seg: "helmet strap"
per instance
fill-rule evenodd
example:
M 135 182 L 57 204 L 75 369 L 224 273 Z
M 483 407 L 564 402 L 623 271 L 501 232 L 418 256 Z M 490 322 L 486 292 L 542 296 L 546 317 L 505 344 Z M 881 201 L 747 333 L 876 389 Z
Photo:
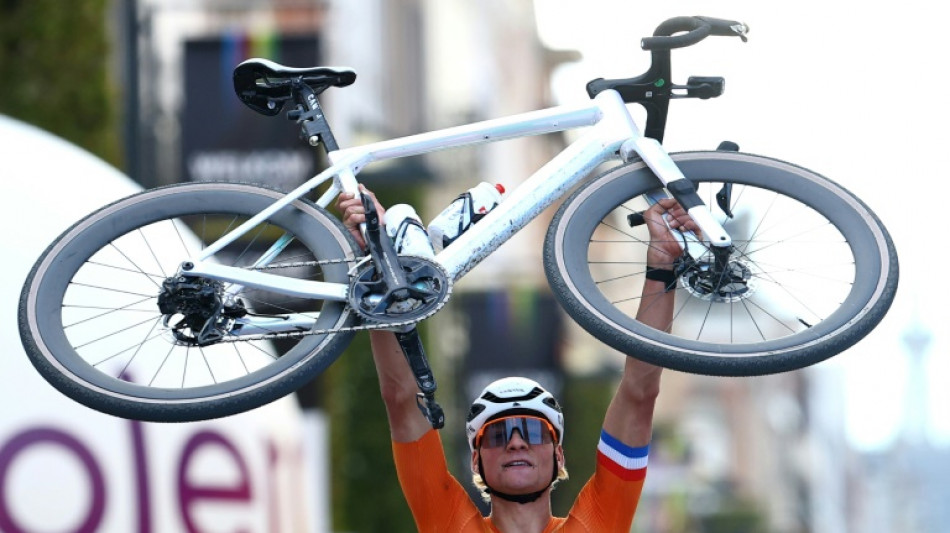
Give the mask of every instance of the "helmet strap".
M 533 502 L 540 498 L 551 486 L 557 478 L 559 470 L 556 451 L 554 455 L 552 478 L 546 487 L 538 491 L 526 494 L 515 495 L 498 491 L 490 487 L 484 474 L 482 462 L 481 454 L 479 451 L 478 465 L 479 473 L 486 488 L 484 491 L 493 496 L 496 496 L 504 500 L 520 504 L 524 504 Z

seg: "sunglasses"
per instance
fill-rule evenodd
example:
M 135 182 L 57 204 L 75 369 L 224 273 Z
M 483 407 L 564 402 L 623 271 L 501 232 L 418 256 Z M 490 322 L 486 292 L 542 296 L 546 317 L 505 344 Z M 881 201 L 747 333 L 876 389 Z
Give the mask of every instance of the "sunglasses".
M 494 448 L 507 446 L 515 430 L 518 430 L 520 438 L 530 445 L 540 445 L 554 442 L 555 431 L 550 422 L 543 418 L 528 416 L 510 416 L 494 420 L 484 425 L 477 434 L 475 439 L 476 447 Z

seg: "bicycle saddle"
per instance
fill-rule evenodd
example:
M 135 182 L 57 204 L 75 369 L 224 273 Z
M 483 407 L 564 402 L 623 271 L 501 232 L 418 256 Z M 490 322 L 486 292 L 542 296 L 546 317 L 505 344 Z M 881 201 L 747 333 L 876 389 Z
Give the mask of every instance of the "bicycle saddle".
M 293 98 L 292 89 L 294 80 L 299 80 L 309 86 L 318 94 L 330 87 L 346 87 L 356 80 L 356 73 L 348 68 L 324 67 L 320 66 L 307 68 L 288 67 L 266 59 L 255 58 L 244 61 L 234 69 L 233 78 L 235 92 L 241 101 L 252 109 L 264 115 L 272 116 L 278 114 L 286 101 Z

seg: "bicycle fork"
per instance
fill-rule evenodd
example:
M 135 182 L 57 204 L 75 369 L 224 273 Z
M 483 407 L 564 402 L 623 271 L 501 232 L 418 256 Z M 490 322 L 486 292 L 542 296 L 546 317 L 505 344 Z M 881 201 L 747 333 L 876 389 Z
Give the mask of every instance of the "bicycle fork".
M 619 155 L 624 162 L 630 162 L 638 157 L 651 169 L 662 185 L 682 206 L 701 230 L 704 238 L 715 249 L 731 249 L 732 239 L 711 213 L 697 193 L 695 187 L 685 176 L 659 141 L 642 133 L 630 114 L 623 99 L 616 90 L 605 90 L 594 97 L 607 120 L 605 131 L 608 137 L 619 141 Z
M 690 284 L 698 293 L 730 298 L 745 292 L 748 279 L 748 270 L 733 264 L 734 247 L 731 239 L 697 194 L 694 185 L 673 165 L 679 177 L 667 182 L 660 178 L 666 184 L 666 189 L 659 188 L 646 194 L 647 201 L 651 205 L 671 196 L 679 202 L 698 225 L 704 234 L 716 236 L 708 239 L 709 246 L 692 231 L 679 231 L 683 238 L 683 255 L 674 262 L 674 272 L 677 278 L 693 270 Z M 732 218 L 732 183 L 725 183 L 716 196 L 717 205 L 727 217 Z M 738 145 L 725 140 L 716 150 L 723 151 L 738 151 Z M 642 214 L 636 213 L 627 218 L 632 227 L 644 222 Z M 708 253 L 712 258 L 712 262 L 699 260 Z
M 629 160 L 636 152 L 660 180 L 666 189 L 682 206 L 701 230 L 705 238 L 714 249 L 729 249 L 732 245 L 732 239 L 717 220 L 712 215 L 708 208 L 698 195 L 694 185 L 685 176 L 659 142 L 649 137 L 638 136 L 624 143 L 621 147 L 621 153 L 625 160 Z

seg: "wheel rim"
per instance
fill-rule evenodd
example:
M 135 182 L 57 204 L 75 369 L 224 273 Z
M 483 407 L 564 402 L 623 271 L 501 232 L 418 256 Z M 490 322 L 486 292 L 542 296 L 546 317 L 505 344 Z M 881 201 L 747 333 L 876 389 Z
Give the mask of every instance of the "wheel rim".
M 683 272 L 677 285 L 671 335 L 687 341 L 734 345 L 763 343 L 799 333 L 828 317 L 847 296 L 854 281 L 853 255 L 841 233 L 823 217 L 799 204 L 778 197 L 771 191 L 744 185 L 739 192 L 747 200 L 757 197 L 772 207 L 763 213 L 756 209 L 737 206 L 736 219 L 728 220 L 714 207 L 714 215 L 733 237 L 737 252 L 730 261 L 731 266 L 742 273 L 739 277 L 743 282 L 710 284 L 712 259 L 706 254 L 696 258 L 696 264 Z M 608 214 L 592 235 L 588 254 L 593 282 L 604 299 L 629 317 L 634 317 L 639 309 L 645 270 L 645 252 L 649 238 L 646 227 L 631 228 L 623 233 L 614 221 L 627 212 L 645 209 L 649 206 L 638 197 Z M 789 259 L 806 258 L 810 249 L 818 249 L 834 259 L 822 267 L 806 262 L 788 263 Z M 701 195 L 708 198 L 710 190 L 717 190 L 722 184 L 701 182 L 696 184 Z M 804 231 L 788 226 L 796 218 L 811 228 Z M 775 224 L 763 232 L 761 224 Z M 744 218 L 751 227 L 735 222 Z
M 183 201 L 166 214 L 140 215 L 118 224 L 128 226 L 115 231 L 121 237 L 79 242 L 75 237 L 82 230 L 86 235 L 105 219 L 115 224 L 115 217 L 95 216 L 73 229 L 61 246 L 72 247 L 70 254 L 56 254 L 58 272 L 70 272 L 67 279 L 41 285 L 36 313 L 42 352 L 52 365 L 102 394 L 135 401 L 168 404 L 212 401 L 266 387 L 300 366 L 303 357 L 329 342 L 333 335 L 306 337 L 302 340 L 274 342 L 224 343 L 204 348 L 176 343 L 155 305 L 162 281 L 172 276 L 180 261 L 194 255 L 203 245 L 248 219 L 241 212 L 261 209 L 280 195 L 276 192 L 233 186 L 235 196 L 229 197 L 227 190 L 199 190 L 175 196 Z M 288 209 L 215 255 L 217 260 L 244 267 L 284 228 L 292 228 L 297 240 L 275 258 L 275 262 L 305 262 L 314 259 L 313 250 L 325 260 L 329 250 L 339 250 L 339 240 L 298 231 L 308 225 Z M 342 304 L 295 300 L 282 295 L 278 301 L 261 291 L 246 290 L 236 295 L 255 313 L 317 316 L 318 328 L 340 327 L 348 315 Z M 338 264 L 304 275 L 292 268 L 290 274 L 324 280 L 346 281 L 346 264 Z M 115 212 L 126 207 L 121 202 L 105 211 Z M 62 301 L 60 309 L 51 308 L 49 302 Z M 139 204 L 135 213 L 150 212 Z M 159 201 L 161 192 L 148 201 Z M 233 204 L 244 206 L 216 208 Z
M 585 214 L 598 213 L 596 223 L 564 215 L 570 222 L 558 230 L 560 242 L 585 238 L 589 243 L 587 254 L 573 258 L 563 251 L 556 260 L 571 272 L 568 288 L 591 316 L 617 331 L 632 332 L 640 341 L 662 348 L 672 346 L 679 351 L 715 357 L 773 355 L 804 348 L 847 328 L 881 290 L 882 250 L 877 245 L 881 237 L 870 234 L 879 228 L 872 219 L 855 220 L 839 216 L 844 204 L 854 199 L 824 192 L 831 184 L 825 180 L 808 181 L 802 190 L 787 189 L 788 173 L 800 174 L 797 168 L 768 159 L 767 177 L 748 172 L 763 163 L 756 157 L 756 165 L 736 166 L 734 158 L 721 168 L 710 162 L 710 154 L 684 154 L 676 160 L 722 223 L 725 219 L 712 197 L 720 186 L 709 180 L 724 176 L 747 187 L 734 191 L 736 218 L 724 224 L 734 238 L 738 252 L 732 258 L 738 267 L 749 271 L 748 293 L 727 298 L 701 298 L 689 273 L 678 280 L 674 329 L 670 335 L 644 326 L 635 320 L 645 265 L 646 228 L 632 229 L 622 224 L 626 214 L 647 208 L 646 202 L 617 207 L 618 199 L 642 194 L 655 185 L 645 172 L 630 174 L 631 168 L 597 181 L 597 186 L 582 191 L 572 210 L 585 203 Z M 789 219 L 789 197 L 776 202 L 762 197 L 777 194 L 806 199 L 818 207 Z M 789 258 L 804 260 L 814 257 L 820 243 L 827 262 L 789 269 Z M 638 257 L 626 257 L 611 249 L 633 243 L 643 249 Z M 744 204 L 755 205 L 769 213 L 767 218 L 743 210 Z M 625 296 L 609 285 L 624 285 Z M 776 236 L 784 226 L 786 234 L 785 241 Z M 785 304 L 757 302 L 777 298 Z M 769 254 L 776 257 L 784 249 L 783 259 L 768 259 Z M 744 231 L 736 231 L 739 221 L 746 225 Z M 804 278 L 811 277 L 810 285 L 801 285 Z M 798 286 L 788 279 L 799 276 Z M 766 229 L 773 234 L 766 243 Z M 774 308 L 782 312 L 769 315 Z M 744 316 L 749 323 L 738 322 Z M 799 235 L 795 240 L 786 235 Z

